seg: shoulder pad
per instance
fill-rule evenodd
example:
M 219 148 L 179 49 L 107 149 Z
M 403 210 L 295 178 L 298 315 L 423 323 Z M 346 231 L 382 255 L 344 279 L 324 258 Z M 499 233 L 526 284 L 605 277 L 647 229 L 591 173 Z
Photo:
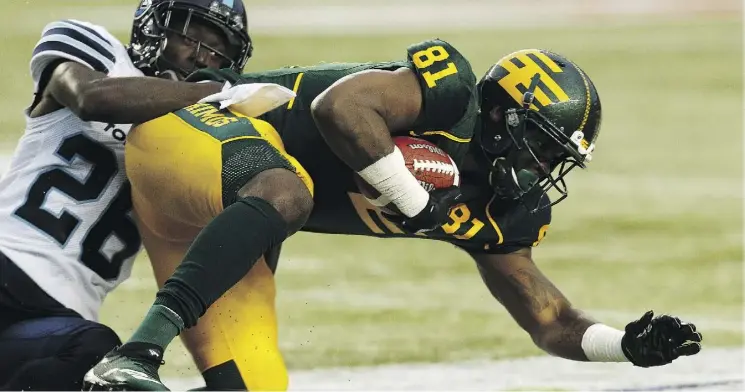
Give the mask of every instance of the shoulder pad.
M 109 74 L 114 67 L 117 60 L 117 55 L 123 54 L 123 45 L 104 29 L 98 26 L 75 20 L 62 20 L 48 24 L 43 30 L 40 39 L 33 50 L 30 66 L 33 82 L 37 84 L 47 65 L 57 60 L 64 59 L 77 62 L 99 72 Z

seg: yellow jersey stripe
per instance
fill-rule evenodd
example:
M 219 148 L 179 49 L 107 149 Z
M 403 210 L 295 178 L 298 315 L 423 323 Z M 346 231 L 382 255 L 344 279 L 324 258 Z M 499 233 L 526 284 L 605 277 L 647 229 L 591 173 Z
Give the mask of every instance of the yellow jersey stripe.
M 426 131 L 420 134 L 415 134 L 417 133 L 411 130 L 410 135 L 415 137 L 420 136 L 438 135 L 459 143 L 469 143 L 471 140 L 471 138 L 460 138 L 448 133 L 444 131 Z
M 304 74 L 302 71 L 301 73 L 299 73 L 295 81 L 293 88 L 293 92 L 297 94 L 302 78 Z M 287 108 L 287 110 L 291 110 L 294 104 L 295 98 L 294 96 L 289 102 Z

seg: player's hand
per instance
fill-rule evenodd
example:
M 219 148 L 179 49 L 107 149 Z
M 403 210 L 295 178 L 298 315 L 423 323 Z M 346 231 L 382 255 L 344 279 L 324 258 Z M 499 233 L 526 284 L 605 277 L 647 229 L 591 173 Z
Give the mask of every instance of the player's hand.
M 221 92 L 210 95 L 200 100 L 199 103 L 220 103 L 220 110 L 228 107 L 240 113 L 250 117 L 257 117 L 287 102 L 296 96 L 292 90 L 280 85 L 271 83 L 253 83 L 241 84 L 233 86 L 227 81 Z
M 448 188 L 436 189 L 429 193 L 429 199 L 427 204 L 423 210 L 413 217 L 407 217 L 403 215 L 395 215 L 383 213 L 388 219 L 399 224 L 406 230 L 415 233 L 422 233 L 434 230 L 446 223 L 449 219 L 449 214 L 451 209 L 458 204 L 462 196 L 460 188 L 456 186 L 453 186 Z
M 625 355 L 635 366 L 646 367 L 659 366 L 669 364 L 680 356 L 688 356 L 696 354 L 701 350 L 702 334 L 696 331 L 695 324 L 682 322 L 679 318 L 667 315 L 663 315 L 655 317 L 653 311 L 648 311 L 639 320 L 631 322 L 626 326 L 624 335 L 622 339 L 622 348 Z

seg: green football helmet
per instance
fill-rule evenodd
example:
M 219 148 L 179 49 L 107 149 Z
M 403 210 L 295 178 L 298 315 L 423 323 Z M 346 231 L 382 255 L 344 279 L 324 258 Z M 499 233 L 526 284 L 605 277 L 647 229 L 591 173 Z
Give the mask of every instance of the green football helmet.
M 476 132 L 476 141 L 483 153 L 484 162 L 489 169 L 489 183 L 499 197 L 521 200 L 531 212 L 547 208 L 565 199 L 568 194 L 564 177 L 576 166 L 584 168 L 591 159 L 601 124 L 601 105 L 595 86 L 586 74 L 576 65 L 560 55 L 544 50 L 528 49 L 509 54 L 492 66 L 478 84 L 481 100 L 481 126 Z M 543 197 L 552 189 L 558 192 L 558 197 L 553 201 Z M 527 197 L 528 193 L 534 196 L 536 188 L 540 190 L 540 197 Z

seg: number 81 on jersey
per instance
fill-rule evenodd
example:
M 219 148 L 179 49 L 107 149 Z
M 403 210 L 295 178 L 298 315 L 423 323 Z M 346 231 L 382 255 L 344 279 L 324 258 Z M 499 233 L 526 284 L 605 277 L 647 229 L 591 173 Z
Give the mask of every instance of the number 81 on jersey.
M 419 69 L 427 69 L 436 64 L 439 65 L 450 57 L 446 50 L 441 46 L 433 46 L 415 53 L 412 56 L 412 63 Z M 444 69 L 441 69 L 434 72 L 429 70 L 421 73 L 421 74 L 429 88 L 433 88 L 437 86 L 437 81 L 451 75 L 457 74 L 457 68 L 453 62 L 447 62 Z
M 445 234 L 450 235 L 458 239 L 467 240 L 472 238 L 485 226 L 483 222 L 477 218 L 472 216 L 470 209 L 464 204 L 460 204 L 451 210 L 449 216 L 449 221 L 441 227 Z M 363 222 L 373 233 L 380 234 L 386 234 L 384 227 L 393 234 L 405 234 L 402 230 L 389 220 L 377 209 L 368 203 L 365 198 L 361 194 L 349 192 L 348 195 L 353 206 L 359 217 Z M 382 223 L 383 227 L 376 222 L 376 220 Z

